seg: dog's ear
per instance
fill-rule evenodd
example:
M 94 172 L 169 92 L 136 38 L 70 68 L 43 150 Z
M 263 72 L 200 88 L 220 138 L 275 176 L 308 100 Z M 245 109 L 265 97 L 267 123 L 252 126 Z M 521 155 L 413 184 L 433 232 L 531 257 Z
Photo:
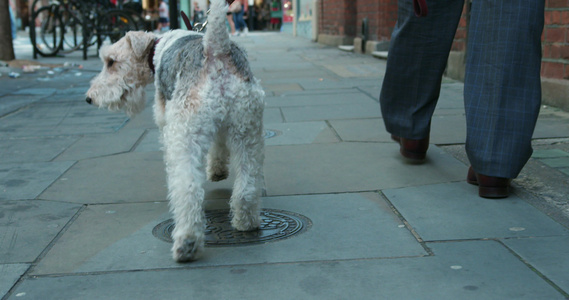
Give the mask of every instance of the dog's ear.
M 144 32 L 131 31 L 126 33 L 125 38 L 130 45 L 134 53 L 135 57 L 141 58 L 146 57 L 151 49 L 155 42 L 155 37 L 153 34 Z

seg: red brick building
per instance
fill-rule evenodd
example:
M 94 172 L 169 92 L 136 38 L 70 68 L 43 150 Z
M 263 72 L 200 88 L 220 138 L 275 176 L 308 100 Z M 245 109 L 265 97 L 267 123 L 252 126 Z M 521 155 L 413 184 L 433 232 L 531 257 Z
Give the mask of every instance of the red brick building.
M 317 0 L 316 6 L 318 18 L 318 42 L 330 45 L 354 45 L 356 51 L 369 53 L 379 50 L 387 50 L 391 34 L 397 18 L 397 0 Z M 569 0 L 545 0 L 545 25 L 542 37 L 543 54 L 542 65 L 542 82 L 544 103 L 569 110 Z M 447 76 L 463 80 L 464 68 L 464 56 L 466 47 L 468 20 L 468 5 L 464 6 L 463 16 L 458 28 L 449 61 Z

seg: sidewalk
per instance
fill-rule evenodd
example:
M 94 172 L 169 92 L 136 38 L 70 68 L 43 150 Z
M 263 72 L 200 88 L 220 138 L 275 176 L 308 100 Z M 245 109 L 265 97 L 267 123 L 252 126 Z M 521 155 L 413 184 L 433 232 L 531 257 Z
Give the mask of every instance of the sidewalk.
M 0 69 L 0 287 L 2 299 L 569 299 L 569 113 L 544 106 L 534 135 L 536 152 L 518 179 L 514 180 L 514 195 L 504 200 L 489 200 L 477 197 L 477 188 L 465 182 L 468 165 L 464 152 L 465 122 L 462 95 L 463 83 L 445 79 L 432 124 L 431 144 L 425 165 L 404 164 L 398 152 L 399 148 L 384 130 L 378 102 L 378 98 L 386 62 L 372 57 L 349 53 L 279 33 L 254 33 L 234 39 L 247 49 L 253 69 L 266 91 L 265 127 L 266 133 L 265 193 L 263 202 L 268 229 L 261 234 L 271 240 L 260 244 L 241 244 L 255 239 L 231 233 L 214 215 L 227 206 L 233 179 L 205 185 L 211 235 L 223 231 L 198 262 L 177 265 L 170 256 L 168 203 L 162 156 L 150 104 L 142 114 L 132 119 L 87 105 L 83 99 L 90 80 L 102 67 L 94 52 L 84 62 L 79 52 L 66 57 L 42 58 L 37 62 L 61 65 L 9 78 L 5 68 Z M 31 49 L 24 36 L 17 41 L 17 59 L 31 61 Z M 148 100 L 151 104 L 154 87 L 148 87 Z

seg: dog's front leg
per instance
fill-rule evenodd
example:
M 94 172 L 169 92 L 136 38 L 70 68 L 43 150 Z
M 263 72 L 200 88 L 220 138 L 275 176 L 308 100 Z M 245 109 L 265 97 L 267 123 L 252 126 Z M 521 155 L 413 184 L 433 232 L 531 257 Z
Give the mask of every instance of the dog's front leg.
M 261 220 L 260 218 L 261 192 L 264 183 L 263 174 L 264 148 L 264 141 L 262 135 L 262 126 L 250 128 L 244 136 L 240 133 L 232 132 L 232 145 L 231 149 L 234 154 L 236 173 L 236 177 L 230 202 L 232 217 L 231 223 L 234 228 L 241 231 L 249 231 L 259 229 Z
M 175 226 L 172 235 L 174 242 L 172 250 L 173 258 L 178 262 L 186 262 L 194 260 L 203 249 L 205 241 L 205 221 L 203 209 L 204 191 L 202 186 L 206 178 L 205 166 L 207 153 L 211 138 L 203 133 L 190 132 L 189 122 L 184 122 L 180 120 L 168 121 L 163 130 L 165 158 L 170 205 L 170 209 L 174 216 Z

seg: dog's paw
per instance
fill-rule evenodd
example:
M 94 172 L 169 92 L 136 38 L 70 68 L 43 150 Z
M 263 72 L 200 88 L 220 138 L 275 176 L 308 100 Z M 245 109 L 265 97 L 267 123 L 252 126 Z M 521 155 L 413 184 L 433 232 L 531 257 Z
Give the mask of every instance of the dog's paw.
M 259 215 L 257 214 L 258 215 L 250 216 L 246 216 L 244 215 L 240 216 L 234 215 L 231 221 L 232 227 L 239 231 L 254 231 L 260 229 L 261 223 L 261 219 Z
M 229 172 L 225 170 L 226 171 L 218 171 L 213 173 L 209 175 L 209 180 L 213 182 L 216 182 L 224 180 L 228 178 L 229 174 Z
M 189 262 L 196 260 L 198 255 L 200 254 L 203 248 L 203 241 L 201 242 L 191 239 L 187 238 L 180 241 L 175 241 L 174 245 L 172 249 L 173 254 L 173 258 L 176 262 L 180 263 Z

